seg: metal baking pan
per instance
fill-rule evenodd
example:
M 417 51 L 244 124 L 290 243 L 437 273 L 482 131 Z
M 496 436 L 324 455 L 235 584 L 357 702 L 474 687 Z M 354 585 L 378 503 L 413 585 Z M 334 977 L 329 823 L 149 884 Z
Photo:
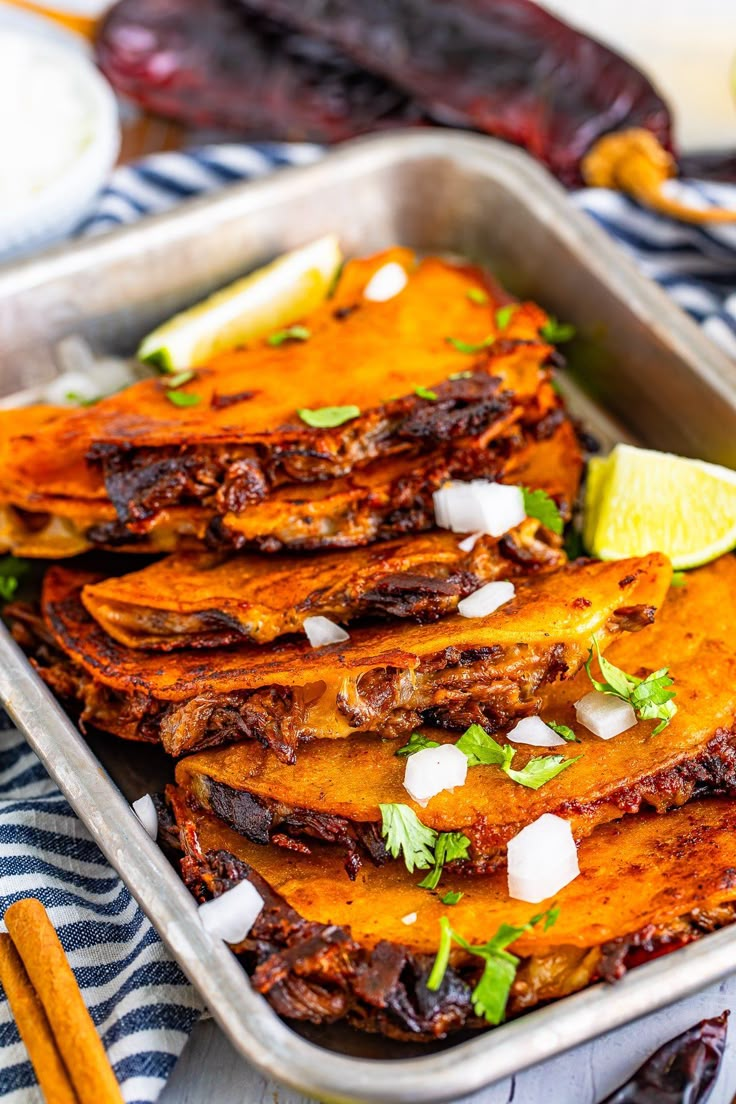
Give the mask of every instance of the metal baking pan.
M 348 144 L 311 167 L 282 171 L 270 179 L 238 186 L 104 237 L 61 248 L 0 272 L 0 391 L 7 394 L 54 375 L 52 348 L 65 334 L 81 334 L 100 352 L 129 354 L 152 324 L 262 261 L 328 231 L 338 232 L 347 253 L 365 253 L 397 242 L 425 251 L 454 252 L 486 263 L 516 295 L 532 297 L 579 330 L 571 352 L 572 371 L 607 413 L 575 394 L 574 402 L 595 431 L 736 466 L 736 367 L 568 201 L 559 186 L 523 153 L 489 139 L 446 131 L 421 130 L 374 137 Z M 325 1101 L 392 1103 L 442 1101 L 460 1097 L 692 993 L 731 972 L 736 956 L 736 926 L 636 969 L 614 987 L 599 985 L 481 1035 L 419 1049 L 342 1032 L 291 1029 L 256 995 L 226 945 L 211 940 L 197 921 L 195 904 L 158 847 L 147 837 L 127 801 L 159 785 L 170 770 L 161 753 L 101 737 L 83 738 L 8 636 L 0 628 L 0 697 L 107 857 L 121 875 L 237 1049 L 267 1075 Z

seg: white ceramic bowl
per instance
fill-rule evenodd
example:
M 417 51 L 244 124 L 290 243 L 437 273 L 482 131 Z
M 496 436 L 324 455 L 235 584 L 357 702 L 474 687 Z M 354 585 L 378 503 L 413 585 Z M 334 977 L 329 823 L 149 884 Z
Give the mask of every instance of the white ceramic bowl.
M 0 27 L 0 51 L 13 51 L 15 56 L 29 58 L 27 80 L 33 82 L 34 76 L 49 66 L 56 76 L 62 72 L 77 101 L 84 103 L 85 117 L 84 138 L 72 144 L 72 153 L 56 176 L 33 190 L 3 198 L 0 204 L 0 260 L 49 244 L 73 230 L 80 222 L 107 178 L 119 152 L 120 138 L 117 105 L 111 88 L 82 51 L 63 42 L 24 31 Z M 18 135 L 17 118 L 7 119 L 3 129 L 3 112 L 0 104 L 0 156 L 9 171 L 28 152 L 14 147 L 6 132 Z M 39 99 L 43 103 L 43 88 L 36 88 Z M 38 143 L 44 143 L 44 132 L 38 132 Z

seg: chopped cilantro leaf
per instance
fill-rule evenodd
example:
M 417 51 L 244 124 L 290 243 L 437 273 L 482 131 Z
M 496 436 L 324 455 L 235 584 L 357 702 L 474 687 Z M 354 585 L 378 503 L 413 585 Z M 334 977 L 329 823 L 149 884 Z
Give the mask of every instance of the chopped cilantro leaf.
M 527 516 L 538 520 L 547 528 L 556 534 L 561 536 L 563 529 L 563 520 L 556 503 L 547 492 L 541 489 L 533 490 L 527 487 L 522 487 L 525 511 Z
M 166 382 L 167 389 L 176 389 L 180 387 L 194 379 L 196 374 L 194 370 L 186 369 L 167 377 Z
M 490 336 L 477 343 L 470 343 L 451 336 L 448 336 L 444 339 L 458 351 L 465 354 L 474 354 L 483 350 L 493 345 L 496 339 L 495 336 Z
M 432 740 L 420 733 L 414 732 L 410 737 L 408 743 L 399 748 L 395 753 L 396 757 L 408 756 L 425 749 L 432 748 L 440 746 L 438 742 Z
M 514 770 L 509 766 L 505 768 L 505 772 L 511 779 L 519 784 L 531 789 L 536 790 L 559 774 L 578 760 L 581 756 L 569 759 L 559 755 L 539 756 L 531 758 L 521 770 Z
M 420 888 L 435 889 L 440 881 L 443 867 L 446 862 L 467 858 L 470 841 L 465 835 L 459 832 L 441 832 L 437 837 L 434 852 L 434 866 L 428 875 L 418 884 Z
M 486 765 L 503 766 L 514 754 L 514 749 L 507 745 L 503 747 L 499 744 L 478 724 L 472 724 L 456 743 L 456 747 L 466 755 L 469 766 Z
M 434 863 L 434 850 L 437 834 L 434 830 L 423 825 L 411 808 L 404 804 L 379 804 L 382 817 L 382 835 L 386 843 L 387 850 L 396 859 L 401 854 L 410 873 L 416 869 L 429 869 Z
M 579 742 L 579 741 L 574 732 L 569 726 L 552 721 L 546 721 L 547 724 L 550 728 L 567 742 Z
M 502 950 L 484 957 L 484 967 L 483 972 L 471 995 L 475 1015 L 483 1018 L 492 1025 L 498 1025 L 503 1021 L 510 991 L 520 962 L 518 957 L 505 950 Z
M 502 924 L 496 933 L 487 943 L 480 945 L 471 945 L 458 933 L 453 930 L 447 917 L 440 918 L 440 941 L 436 957 L 427 982 L 427 988 L 435 992 L 441 987 L 449 963 L 451 948 L 454 942 L 471 954 L 484 960 L 483 972 L 471 995 L 476 1015 L 484 1017 L 491 1024 L 499 1024 L 504 1018 L 509 995 L 520 960 L 507 950 L 508 946 L 539 923 L 543 922 L 545 931 L 557 921 L 559 908 L 554 906 L 545 912 L 534 916 L 525 925 L 518 927 Z
M 567 323 L 562 323 L 552 316 L 550 316 L 547 322 L 540 329 L 540 335 L 551 343 L 558 344 L 566 342 L 572 339 L 576 333 L 576 329 L 574 325 Z
M 201 400 L 200 396 L 195 394 L 174 390 L 167 390 L 165 393 L 167 399 L 174 405 L 180 407 L 190 407 L 198 404 Z
M 275 347 L 279 346 L 289 341 L 306 341 L 311 337 L 311 333 L 309 329 L 302 325 L 292 325 L 292 326 L 275 332 L 266 338 L 268 345 Z
M 303 408 L 296 411 L 301 419 L 312 428 L 334 428 L 360 416 L 360 408 L 354 405 L 333 407 L 326 407 L 314 409 Z
M 449 891 L 440 898 L 442 904 L 450 906 L 454 906 L 461 900 L 464 895 L 464 891 Z
M 437 393 L 435 391 L 423 386 L 419 386 L 415 388 L 415 394 L 421 398 L 430 401 L 437 401 L 438 397 Z
M 607 660 L 600 652 L 597 640 L 594 639 L 585 667 L 589 678 L 595 689 L 629 702 L 640 719 L 658 719 L 660 723 L 653 730 L 652 735 L 657 735 L 667 726 L 678 709 L 674 702 L 675 692 L 669 689 L 675 682 L 670 676 L 668 668 L 659 669 L 643 679 L 626 673 Z M 591 666 L 594 647 L 596 653 L 603 681 L 596 680 L 591 673 Z
M 467 290 L 467 298 L 476 305 L 486 305 L 489 301 L 488 294 L 480 288 L 474 287 Z
M 687 580 L 687 576 L 685 572 L 681 571 L 673 571 L 670 586 L 678 588 L 684 586 Z
M 502 331 L 507 327 L 518 307 L 518 303 L 509 303 L 499 308 L 496 312 L 495 319 L 497 328 Z
M 501 745 L 480 726 L 474 723 L 456 743 L 456 747 L 467 756 L 469 768 L 480 765 L 497 766 L 513 781 L 528 788 L 537 789 L 555 777 L 579 758 L 567 759 L 562 756 L 540 756 L 530 759 L 522 769 L 514 770 L 511 765 L 517 750 L 509 744 Z
M 459 371 L 461 372 L 452 373 L 449 377 L 450 380 L 454 381 L 473 378 L 473 372 L 469 371 Z

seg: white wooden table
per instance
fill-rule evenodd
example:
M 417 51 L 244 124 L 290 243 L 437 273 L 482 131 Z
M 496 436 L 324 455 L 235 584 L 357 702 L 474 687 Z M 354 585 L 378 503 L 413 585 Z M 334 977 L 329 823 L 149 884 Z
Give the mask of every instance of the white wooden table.
M 621 1083 L 658 1046 L 703 1018 L 717 1015 L 727 1008 L 733 1008 L 734 1020 L 731 1029 L 734 1040 L 727 1049 L 719 1079 L 709 1104 L 736 1104 L 736 975 L 731 979 L 645 1019 L 491 1087 L 471 1098 L 464 1098 L 465 1104 L 596 1104 Z M 213 1022 L 207 1021 L 197 1026 L 160 1100 L 160 1104 L 264 1104 L 312 1104 L 307 1098 L 265 1079 L 240 1058 Z

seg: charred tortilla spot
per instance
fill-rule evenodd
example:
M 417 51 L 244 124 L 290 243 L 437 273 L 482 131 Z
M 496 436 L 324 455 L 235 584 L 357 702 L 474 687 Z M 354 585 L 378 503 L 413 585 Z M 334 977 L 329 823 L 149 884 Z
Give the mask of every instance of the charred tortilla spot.
M 217 392 L 213 392 L 210 403 L 211 407 L 217 410 L 226 408 L 251 399 L 258 393 L 254 390 L 242 390 L 242 391 L 229 394 L 222 394 Z

